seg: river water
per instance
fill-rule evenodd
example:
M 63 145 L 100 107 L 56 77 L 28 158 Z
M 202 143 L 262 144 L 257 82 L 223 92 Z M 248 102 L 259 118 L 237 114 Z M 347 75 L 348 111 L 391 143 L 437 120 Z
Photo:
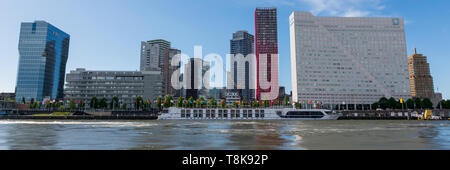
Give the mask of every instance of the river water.
M 384 149 L 445 150 L 450 149 L 450 121 L 324 121 L 163 121 L 159 120 L 139 121 L 30 121 L 23 120 L 15 121 L 0 120 L 0 150 L 22 150 L 26 149 L 39 150 L 143 150 L 161 149 L 174 150 L 207 150 L 211 149 L 226 150 L 293 150 L 316 149 L 366 149 L 373 150 Z

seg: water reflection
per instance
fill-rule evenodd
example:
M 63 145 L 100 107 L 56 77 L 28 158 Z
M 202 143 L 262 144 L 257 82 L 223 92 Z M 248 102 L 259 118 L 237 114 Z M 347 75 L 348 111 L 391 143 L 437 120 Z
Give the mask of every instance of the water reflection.
M 450 127 L 448 121 L 435 121 L 431 122 L 419 121 L 134 121 L 130 122 L 124 121 L 0 121 L 0 149 L 32 149 L 36 150 L 57 149 L 92 149 L 96 150 L 111 149 L 195 149 L 246 150 L 321 149 L 450 149 Z

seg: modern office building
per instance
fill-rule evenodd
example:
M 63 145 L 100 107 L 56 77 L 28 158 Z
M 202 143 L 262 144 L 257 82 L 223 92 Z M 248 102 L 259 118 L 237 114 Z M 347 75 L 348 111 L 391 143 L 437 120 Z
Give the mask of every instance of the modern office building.
M 88 104 L 93 97 L 99 99 L 106 98 L 110 102 L 113 97 L 118 97 L 121 104 L 127 104 L 128 107 L 133 107 L 135 99 L 139 96 L 143 97 L 144 100 L 154 100 L 158 97 L 163 95 L 161 82 L 162 78 L 162 73 L 158 70 L 151 70 L 148 68 L 142 71 L 92 71 L 81 68 L 71 71 L 67 76 L 67 82 L 65 90 L 65 100 L 74 99 L 80 101 L 84 101 Z
M 171 83 L 172 76 L 173 74 L 176 70 L 181 68 L 181 62 L 179 62 L 177 66 L 173 66 L 172 67 L 171 62 L 174 56 L 182 54 L 181 53 L 181 51 L 177 49 L 169 49 L 169 55 L 164 55 L 168 58 L 165 59 L 164 69 L 163 67 L 163 73 L 167 73 L 168 74 L 164 74 L 164 79 L 163 83 L 164 93 L 165 95 L 169 95 L 177 97 L 180 97 L 181 95 L 180 90 L 176 90 L 175 87 L 174 89 Z
M 186 63 L 184 67 L 183 78 L 184 88 L 184 96 L 181 96 L 186 98 L 187 99 L 191 97 L 194 99 L 197 99 L 201 97 L 207 98 L 211 97 L 209 95 L 210 89 L 206 89 L 205 85 L 203 83 L 203 76 L 210 76 L 205 74 L 208 69 L 209 71 L 210 63 L 202 60 L 203 59 L 197 58 L 190 58 L 188 63 Z
M 45 98 L 54 99 L 63 99 L 63 93 L 64 83 L 65 77 L 66 63 L 68 59 L 70 35 L 50 24 L 44 21 L 36 21 L 34 22 L 25 22 L 21 24 L 21 27 L 19 41 L 19 59 L 16 88 L 16 101 L 19 102 L 24 98 L 27 102 L 33 99 L 36 101 L 41 101 Z
M 176 90 L 172 87 L 171 83 L 171 79 L 172 73 L 181 66 L 171 66 L 171 61 L 174 55 L 181 54 L 181 51 L 177 49 L 171 49 L 171 43 L 168 41 L 160 39 L 156 40 L 152 40 L 145 42 L 141 42 L 141 50 L 140 69 L 141 71 L 147 68 L 152 68 L 150 69 L 155 70 L 155 68 L 159 68 L 161 70 L 163 78 L 162 83 L 163 94 L 166 95 L 172 95 L 172 96 L 176 95 Z
M 418 54 L 415 48 L 414 53 L 410 56 L 408 60 L 409 70 L 410 81 L 411 93 L 412 97 L 425 99 L 424 98 L 432 99 L 433 104 L 436 105 L 442 100 L 442 96 L 435 93 L 433 81 L 430 70 L 430 66 L 427 61 L 427 57 L 421 54 Z
M 256 96 L 257 100 L 261 100 L 261 93 L 266 93 L 270 92 L 274 90 L 278 91 L 278 45 L 277 22 L 277 8 L 257 8 L 255 11 L 255 52 L 257 65 L 256 66 L 256 80 L 257 78 L 256 87 Z M 260 78 L 259 74 L 263 74 L 260 76 L 267 76 L 267 81 L 265 85 L 260 84 L 262 80 Z M 267 60 L 260 63 L 259 58 L 266 53 L 267 56 Z M 276 57 L 275 61 L 277 61 L 276 63 L 272 63 L 272 57 Z M 274 96 L 269 97 L 273 99 L 278 98 L 278 95 Z M 268 89 L 264 89 L 260 87 L 271 87 Z M 276 73 L 274 77 L 272 77 L 272 72 Z M 271 85 L 275 85 L 277 87 L 272 87 Z M 262 69 L 263 66 L 266 69 Z M 267 70 L 264 73 L 263 70 Z
M 156 39 L 158 40 L 152 40 L 145 42 L 141 42 L 141 55 L 140 70 L 144 70 L 146 66 L 147 67 L 159 67 L 162 71 L 163 67 L 164 69 L 165 59 L 169 58 L 166 56 L 169 55 L 169 51 L 172 44 L 168 41 L 160 39 Z
M 288 96 L 286 93 L 286 88 L 281 86 L 279 88 L 279 100 L 283 100 L 284 98 L 284 97 Z
M 343 104 L 359 108 L 368 107 L 382 97 L 390 97 L 407 99 L 411 97 L 408 72 L 404 22 L 403 18 L 361 18 L 339 17 L 317 17 L 308 12 L 293 12 L 290 17 L 291 64 L 293 96 L 293 101 L 318 101 L 326 105 L 336 107 L 335 104 Z
M 254 100 L 254 91 L 255 87 L 250 86 L 255 85 L 255 81 L 254 76 L 251 76 L 251 74 L 255 74 L 251 63 L 254 61 L 250 58 L 247 58 L 249 54 L 254 54 L 254 36 L 250 34 L 246 31 L 238 31 L 233 34 L 233 38 L 230 42 L 230 54 L 235 55 L 230 60 L 230 66 L 232 74 L 232 80 L 227 81 L 228 86 L 231 86 L 233 92 L 237 92 L 241 99 Z M 240 88 L 238 87 L 239 83 L 242 83 Z

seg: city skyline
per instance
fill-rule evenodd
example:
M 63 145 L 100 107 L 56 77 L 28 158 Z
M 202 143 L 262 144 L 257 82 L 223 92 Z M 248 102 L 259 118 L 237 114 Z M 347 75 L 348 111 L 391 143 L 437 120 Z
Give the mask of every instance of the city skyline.
M 179 18 L 180 24 L 189 28 L 181 30 L 174 28 L 162 31 L 168 26 L 157 27 L 161 25 L 167 25 L 167 22 L 151 22 L 158 19 L 151 18 L 149 23 L 154 26 L 149 29 L 138 28 L 140 24 L 135 21 L 125 21 L 127 17 L 138 15 L 138 12 L 128 12 L 124 18 L 110 18 L 106 14 L 111 13 L 120 3 L 115 1 L 100 11 L 100 16 L 112 20 L 100 25 L 94 25 L 88 29 L 82 28 L 79 20 L 74 23 L 67 22 L 64 18 L 47 13 L 38 14 L 30 9 L 29 13 L 23 11 L 21 17 L 12 17 L 17 19 L 6 19 L 6 27 L 2 34 L 7 33 L 1 41 L 2 60 L 13 58 L 7 62 L 1 62 L 4 74 L 1 79 L 4 83 L 0 86 L 0 91 L 6 92 L 13 91 L 15 86 L 18 56 L 17 48 L 18 40 L 18 25 L 22 22 L 27 22 L 37 20 L 44 20 L 71 34 L 71 43 L 67 72 L 76 68 L 86 68 L 96 70 L 137 70 L 139 63 L 139 42 L 159 38 L 170 40 L 178 48 L 192 57 L 193 45 L 201 45 L 205 46 L 203 54 L 218 53 L 224 56 L 229 50 L 229 35 L 238 30 L 248 30 L 250 34 L 254 34 L 253 12 L 255 7 L 262 6 L 276 6 L 278 10 L 278 26 L 280 65 L 285 64 L 290 65 L 289 26 L 288 15 L 294 11 L 315 11 L 310 9 L 291 7 L 291 4 L 286 4 L 269 1 L 259 3 L 248 1 L 243 2 L 230 1 L 233 3 L 218 2 L 225 5 L 224 12 L 232 5 L 242 6 L 243 8 L 238 10 L 237 15 L 241 14 L 242 22 L 235 14 L 227 17 L 221 16 L 225 13 L 212 13 L 219 20 L 223 20 L 224 24 L 233 26 L 224 30 L 220 29 L 205 32 L 204 37 L 200 32 L 204 30 L 201 23 L 199 27 L 192 26 L 206 21 L 208 17 L 200 16 L 208 12 L 192 14 L 185 17 L 193 15 L 199 18 L 192 18 L 188 22 L 184 21 L 179 13 L 170 16 L 158 15 L 163 20 Z M 351 15 L 347 13 L 346 16 L 373 16 L 394 15 L 391 17 L 400 17 L 406 19 L 406 35 L 408 55 L 413 53 L 411 49 L 415 47 L 428 55 L 432 74 L 435 79 L 436 88 L 439 87 L 439 92 L 443 93 L 444 98 L 448 98 L 448 81 L 446 77 L 450 71 L 444 66 L 438 66 L 448 62 L 448 54 L 439 51 L 446 51 L 441 47 L 437 42 L 429 44 L 434 38 L 420 38 L 420 33 L 412 34 L 418 29 L 418 23 L 423 24 L 425 20 L 408 19 L 405 14 L 386 14 L 382 12 L 379 14 L 369 14 L 363 13 Z M 288 93 L 291 89 L 290 68 L 280 68 L 280 86 L 286 86 Z M 17 2 L 7 2 L 5 6 L 0 7 L 5 15 L 0 15 L 11 17 L 15 8 Z M 122 21 L 124 25 L 128 25 L 132 29 L 128 30 L 114 29 L 114 21 Z M 439 32 L 443 35 L 435 38 L 448 40 L 448 25 Z M 196 1 L 191 4 L 185 4 L 187 10 L 200 4 L 212 5 L 204 1 Z M 137 34 L 144 34 L 141 36 L 126 36 L 134 29 L 138 29 Z M 332 16 L 332 13 L 319 12 L 320 16 Z M 386 4 L 385 8 L 392 10 L 395 4 Z M 154 6 L 164 6 L 169 5 L 157 1 Z M 78 9 L 92 3 L 86 3 L 73 8 Z M 132 5 L 126 4 L 130 9 L 139 8 Z M 94 50 L 90 47 L 92 42 L 97 45 Z M 191 35 L 200 39 L 188 39 Z M 112 36 L 111 32 L 122 35 Z M 70 5 L 70 2 L 63 2 L 64 5 Z M 9 23 L 16 23 L 16 26 L 10 26 Z M 87 20 L 90 24 L 96 20 Z M 97 1 L 94 6 L 99 6 Z M 180 5 L 187 2 L 179 2 Z M 232 22 L 237 19 L 240 22 Z M 88 34 L 83 36 L 81 32 Z M 210 26 L 203 26 L 210 29 Z M 212 25 L 217 24 L 213 21 Z M 333 15 L 342 15 L 338 13 Z M 68 21 L 70 17 L 66 16 Z M 151 17 L 150 13 L 147 17 Z

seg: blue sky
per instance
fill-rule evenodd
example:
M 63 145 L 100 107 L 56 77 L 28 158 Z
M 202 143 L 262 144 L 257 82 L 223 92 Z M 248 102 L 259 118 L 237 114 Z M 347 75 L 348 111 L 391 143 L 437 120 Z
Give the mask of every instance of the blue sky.
M 0 5 L 0 53 L 1 63 L 0 92 L 13 92 L 15 87 L 17 72 L 18 52 L 17 48 L 21 22 L 28 22 L 36 20 L 44 20 L 63 30 L 71 35 L 70 49 L 67 72 L 80 67 L 97 70 L 137 70 L 139 66 L 140 41 L 162 38 L 172 42 L 172 46 L 193 57 L 193 45 L 203 45 L 203 54 L 217 53 L 223 56 L 229 52 L 229 41 L 236 30 L 247 30 L 254 35 L 254 8 L 259 7 L 278 7 L 278 25 L 280 65 L 280 86 L 287 86 L 287 92 L 291 90 L 290 72 L 289 15 L 294 11 L 309 11 L 319 16 L 374 17 L 403 17 L 406 21 L 406 31 L 408 50 L 408 55 L 413 52 L 413 48 L 417 47 L 419 52 L 429 57 L 429 61 L 436 88 L 448 99 L 450 90 L 449 68 L 450 58 L 449 48 L 450 44 L 450 1 L 446 0 L 425 1 L 421 0 L 1 0 Z

